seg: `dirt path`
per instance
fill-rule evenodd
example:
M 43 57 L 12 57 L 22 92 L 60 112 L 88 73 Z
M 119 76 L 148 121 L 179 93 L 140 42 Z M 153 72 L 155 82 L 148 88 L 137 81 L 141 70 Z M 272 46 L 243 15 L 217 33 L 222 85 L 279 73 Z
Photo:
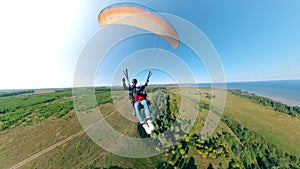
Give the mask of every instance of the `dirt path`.
M 52 150 L 69 141 L 85 133 L 84 132 L 83 130 L 79 132 L 74 134 L 59 142 L 55 144 L 54 144 L 47 148 L 41 151 L 18 163 L 11 167 L 10 169 L 16 169 L 22 166 L 35 159 Z M 92 124 L 88 127 L 85 129 L 87 130 L 93 127 L 112 115 L 118 111 L 116 110 L 114 111 L 100 121 L 96 122 L 97 123 Z
M 27 163 L 48 152 L 57 147 L 74 138 L 83 134 L 84 134 L 84 131 L 81 131 L 77 133 L 72 135 L 65 139 L 45 149 L 37 153 L 22 161 L 11 167 L 10 169 L 14 169 L 18 168 Z

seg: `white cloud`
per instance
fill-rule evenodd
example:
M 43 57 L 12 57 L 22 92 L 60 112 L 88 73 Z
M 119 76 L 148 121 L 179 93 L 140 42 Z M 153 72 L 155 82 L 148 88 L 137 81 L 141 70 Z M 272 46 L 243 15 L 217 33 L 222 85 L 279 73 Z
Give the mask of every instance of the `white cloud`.
M 16 0 L 12 1 L 8 0 L 1 0 L 0 5 L 0 18 L 1 22 L 0 33 L 0 64 L 0 75 L 1 79 L 0 88 L 19 88 L 52 87 L 60 87 L 61 83 L 66 78 L 62 76 L 64 71 L 66 60 L 65 62 L 66 53 L 65 49 L 69 42 L 69 38 L 76 25 L 76 16 L 78 15 L 79 1 L 77 0 L 54 0 L 50 1 L 40 0 Z

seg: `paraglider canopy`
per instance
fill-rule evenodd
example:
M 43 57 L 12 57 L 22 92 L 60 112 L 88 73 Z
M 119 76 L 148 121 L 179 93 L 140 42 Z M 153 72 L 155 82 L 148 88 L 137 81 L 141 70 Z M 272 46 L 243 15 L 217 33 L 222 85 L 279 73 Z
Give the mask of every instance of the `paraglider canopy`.
M 158 35 L 167 41 L 173 48 L 177 48 L 179 45 L 179 40 L 178 35 L 174 28 L 163 18 L 152 10 L 148 8 L 135 4 L 129 3 L 118 3 L 109 6 L 104 9 L 99 13 L 98 17 L 98 21 L 101 26 L 112 25 L 126 25 L 140 28 L 154 33 Z

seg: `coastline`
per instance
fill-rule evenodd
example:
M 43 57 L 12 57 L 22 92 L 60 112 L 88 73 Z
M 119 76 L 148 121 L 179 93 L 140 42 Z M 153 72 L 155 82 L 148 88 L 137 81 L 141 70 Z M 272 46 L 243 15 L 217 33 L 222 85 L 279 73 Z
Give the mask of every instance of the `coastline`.
M 255 95 L 264 97 L 280 102 L 289 106 L 296 106 L 300 107 L 300 80 L 279 80 L 275 81 L 267 81 L 245 82 L 231 82 L 227 83 L 227 89 L 235 89 L 249 92 L 255 94 Z
M 296 106 L 300 107 L 300 102 L 299 102 L 295 100 L 290 99 L 285 97 L 276 96 L 272 95 L 264 94 L 257 92 L 247 90 L 239 89 L 234 89 L 236 90 L 240 90 L 245 91 L 249 93 L 251 93 L 261 97 L 265 97 L 281 103 L 285 104 L 289 106 Z
M 275 101 L 280 102 L 289 106 L 296 106 L 300 107 L 300 80 L 276 80 L 274 81 L 265 81 L 243 82 L 227 82 L 226 85 L 226 89 L 239 90 L 254 94 L 258 96 L 265 97 L 271 99 Z M 210 83 L 200 83 L 196 85 L 198 87 L 212 87 Z M 190 86 L 194 86 L 195 85 L 188 85 Z

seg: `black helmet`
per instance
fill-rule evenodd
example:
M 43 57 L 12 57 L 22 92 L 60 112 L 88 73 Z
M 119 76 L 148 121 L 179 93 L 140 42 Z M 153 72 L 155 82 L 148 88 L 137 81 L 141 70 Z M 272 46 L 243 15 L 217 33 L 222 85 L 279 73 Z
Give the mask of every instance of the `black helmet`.
M 132 83 L 137 83 L 137 79 L 132 79 Z

